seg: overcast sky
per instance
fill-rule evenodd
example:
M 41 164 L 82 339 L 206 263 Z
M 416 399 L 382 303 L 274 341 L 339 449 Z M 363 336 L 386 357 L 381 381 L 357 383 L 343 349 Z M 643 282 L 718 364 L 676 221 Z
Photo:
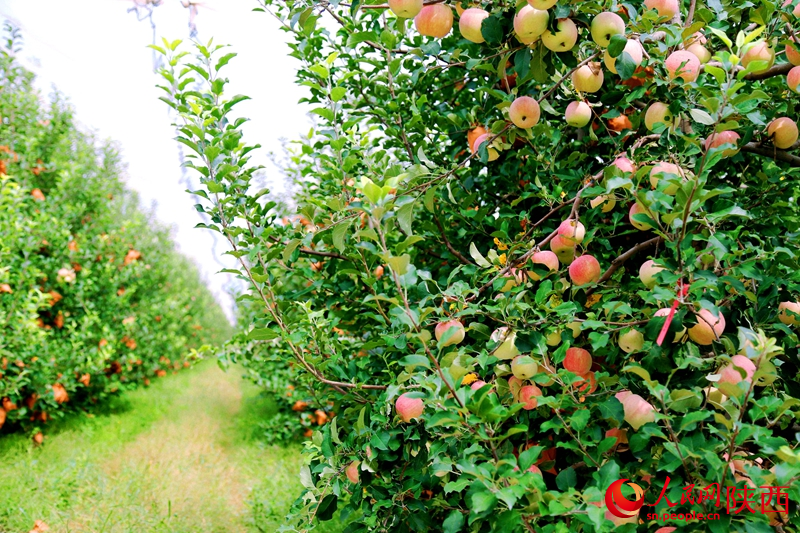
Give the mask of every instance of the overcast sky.
M 180 183 L 181 170 L 168 107 L 158 99 L 162 92 L 154 86 L 161 81 L 153 71 L 153 54 L 147 47 L 154 39 L 150 20 L 138 21 L 136 13 L 127 11 L 135 5 L 133 0 L 0 0 L 0 18 L 8 19 L 20 27 L 24 38 L 23 60 L 38 76 L 38 85 L 46 95 L 54 86 L 69 98 L 82 127 L 119 143 L 128 168 L 128 186 L 139 193 L 144 208 L 154 207 L 158 220 L 174 229 L 173 236 L 180 250 L 196 262 L 212 290 L 224 301 L 224 286 L 232 281 L 227 274 L 215 274 L 221 267 L 213 250 L 214 242 L 209 231 L 193 228 L 199 220 L 191 199 Z M 229 94 L 245 93 L 253 99 L 238 105 L 238 112 L 252 120 L 244 128 L 247 142 L 261 144 L 263 148 L 253 157 L 256 163 L 269 165 L 268 152 L 281 153 L 281 138 L 294 139 L 308 132 L 312 124 L 306 113 L 309 109 L 297 103 L 304 93 L 293 83 L 297 62 L 288 56 L 287 36 L 269 14 L 251 12 L 257 4 L 256 0 L 205 0 L 195 20 L 199 39 L 204 42 L 213 36 L 215 43 L 231 45 L 231 49 L 240 55 L 228 65 Z M 152 9 L 157 41 L 189 38 L 189 11 L 177 0 L 164 0 L 163 5 Z M 282 189 L 282 177 L 268 165 L 268 178 L 273 189 Z M 218 252 L 223 251 L 225 243 L 219 241 Z

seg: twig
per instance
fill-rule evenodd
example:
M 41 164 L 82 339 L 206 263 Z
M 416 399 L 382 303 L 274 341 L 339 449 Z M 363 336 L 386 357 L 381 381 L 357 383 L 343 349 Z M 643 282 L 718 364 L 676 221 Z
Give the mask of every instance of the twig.
M 446 235 L 445 231 L 437 215 L 434 213 L 434 220 L 444 241 L 446 248 L 462 263 L 466 265 L 474 265 L 475 263 L 462 254 L 452 246 Z
M 741 151 L 763 155 L 781 161 L 788 163 L 796 167 L 800 167 L 800 157 L 791 154 L 783 150 L 779 150 L 775 148 L 766 147 L 755 143 L 748 143 L 741 147 Z

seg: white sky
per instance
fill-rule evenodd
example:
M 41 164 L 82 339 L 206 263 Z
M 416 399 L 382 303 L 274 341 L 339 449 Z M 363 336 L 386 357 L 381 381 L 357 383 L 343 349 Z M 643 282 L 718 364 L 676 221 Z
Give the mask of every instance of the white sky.
M 152 51 L 146 47 L 153 41 L 150 20 L 138 21 L 135 13 L 126 12 L 135 5 L 132 0 L 0 0 L 0 18 L 8 19 L 20 27 L 24 39 L 23 60 L 38 76 L 37 84 L 46 96 L 53 86 L 66 95 L 75 108 L 78 121 L 86 129 L 118 142 L 128 166 L 128 186 L 139 193 L 144 208 L 154 207 L 158 220 L 173 228 L 173 237 L 181 251 L 197 263 L 212 290 L 230 311 L 230 299 L 224 295 L 224 284 L 232 282 L 230 274 L 216 274 L 221 267 L 213 250 L 214 241 L 208 230 L 193 229 L 200 220 L 191 198 L 180 184 L 181 170 L 168 107 L 157 98 L 163 93 L 154 86 L 162 80 L 153 72 Z M 223 72 L 231 80 L 227 94 L 247 94 L 253 99 L 237 105 L 238 113 L 252 120 L 244 128 L 246 142 L 262 144 L 262 148 L 253 158 L 254 162 L 266 165 L 271 190 L 283 190 L 282 176 L 269 164 L 267 152 L 281 153 L 281 138 L 294 139 L 308 132 L 312 124 L 307 115 L 308 108 L 297 103 L 305 93 L 293 83 L 298 61 L 288 56 L 287 37 L 271 14 L 251 12 L 257 5 L 256 0 L 205 0 L 196 19 L 199 39 L 204 42 L 213 37 L 215 43 L 232 45 L 230 50 L 239 54 Z M 157 43 L 163 38 L 189 40 L 189 11 L 177 0 L 165 0 L 164 4 L 154 9 Z M 221 239 L 217 251 L 227 250 Z

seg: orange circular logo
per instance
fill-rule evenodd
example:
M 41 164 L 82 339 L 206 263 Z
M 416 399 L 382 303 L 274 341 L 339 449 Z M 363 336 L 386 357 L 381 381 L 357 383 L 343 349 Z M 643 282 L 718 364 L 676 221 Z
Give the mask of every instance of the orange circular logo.
M 627 483 L 634 491 L 635 497 L 635 501 L 630 501 L 622 495 L 621 488 L 624 482 L 629 479 L 625 478 L 616 481 L 610 485 L 606 492 L 605 498 L 605 502 L 609 512 L 615 516 L 621 518 L 629 518 L 637 514 L 644 503 L 643 489 L 638 485 L 634 483 Z

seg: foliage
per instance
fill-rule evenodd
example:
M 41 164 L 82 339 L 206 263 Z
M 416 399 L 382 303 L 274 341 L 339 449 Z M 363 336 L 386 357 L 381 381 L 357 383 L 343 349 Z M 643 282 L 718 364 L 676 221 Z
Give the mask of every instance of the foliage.
M 734 0 L 728 3 L 686 1 L 671 20 L 637 3 L 560 2 L 549 10 L 549 22 L 569 16 L 579 25 L 578 46 L 553 54 L 538 40 L 525 47 L 512 35 L 513 18 L 524 3 L 483 5 L 492 12 L 480 28 L 486 43 L 468 42 L 457 29 L 441 40 L 423 37 L 383 5 L 301 2 L 266 3 L 291 35 L 291 55 L 299 59 L 298 82 L 307 90 L 320 124 L 293 152 L 291 174 L 299 176 L 298 219 L 282 221 L 266 191 L 251 188 L 254 167 L 233 107 L 246 97 L 224 95 L 227 81 L 219 72 L 235 56 L 219 46 L 197 44 L 194 58 L 175 41 L 156 48 L 168 58 L 164 101 L 178 112 L 179 140 L 190 148 L 204 187 L 194 193 L 212 221 L 207 227 L 226 236 L 252 290 L 241 298 L 257 310 L 243 336 L 252 344 L 280 342 L 275 354 L 303 371 L 297 376 L 338 414 L 306 443 L 307 467 L 301 475 L 305 488 L 286 529 L 307 530 L 314 521 L 357 514 L 348 531 L 543 532 L 636 530 L 637 517 L 623 524 L 605 510 L 604 495 L 613 481 L 627 477 L 645 488 L 647 504 L 654 504 L 669 475 L 668 499 L 678 502 L 686 485 L 786 486 L 790 501 L 798 501 L 797 408 L 798 338 L 789 313 L 779 320 L 778 302 L 798 299 L 798 157 L 775 147 L 764 129 L 774 118 L 793 115 L 798 97 L 785 86 L 789 66 L 744 58 L 752 44 L 786 45 L 785 23 L 795 24 L 790 6 Z M 622 14 L 629 37 L 645 46 L 645 61 L 639 68 L 618 37 L 611 40 L 620 75 L 607 71 L 599 92 L 576 94 L 570 74 L 605 53 L 588 36 L 589 21 L 606 7 Z M 557 273 L 530 262 L 533 253 L 548 246 L 565 220 L 582 221 L 587 231 L 574 253 L 595 256 L 602 270 L 581 286 L 566 252 Z M 702 30 L 714 55 L 695 82 L 670 78 L 664 59 Z M 680 524 L 685 531 L 770 531 L 769 522 L 798 523 L 797 509 L 787 515 L 723 512 L 721 521 Z M 508 356 L 515 350 L 536 360 L 540 371 L 525 381 L 542 389 L 537 406 L 524 410 Z M 514 127 L 507 112 L 512 101 L 523 94 L 536 97 L 543 115 L 528 129 Z M 568 127 L 563 116 L 569 103 L 579 98 L 593 106 L 589 127 Z M 664 102 L 681 123 L 644 127 L 645 110 L 654 102 Z M 403 392 L 424 402 L 422 415 L 404 424 L 393 406 Z M 563 367 L 569 347 L 591 351 L 592 367 L 579 375 Z M 466 326 L 466 340 L 450 344 L 455 328 L 433 340 L 434 325 L 455 318 Z M 696 333 L 708 325 L 700 310 L 723 314 L 726 325 L 704 342 Z M 663 267 L 649 289 L 637 274 L 650 255 Z M 737 154 L 730 143 L 706 150 L 704 142 L 729 129 L 738 132 Z M 686 176 L 671 173 L 651 181 L 650 170 L 659 160 L 678 164 Z M 618 339 L 635 327 L 644 337 L 644 346 L 623 351 Z M 739 353 L 756 370 L 748 375 L 730 364 Z M 466 139 L 490 132 L 473 154 Z M 346 468 L 357 461 L 359 484 L 347 480 Z M 654 316 L 657 310 L 673 308 L 675 317 Z M 268 377 L 270 366 L 250 367 Z M 629 218 L 634 204 L 645 212 Z M 661 498 L 654 510 L 669 509 Z
M 115 147 L 80 131 L 66 102 L 56 93 L 48 103 L 42 102 L 33 87 L 33 76 L 17 61 L 19 35 L 9 27 L 7 45 L 0 56 L 0 266 L 0 424 L 6 423 L 6 430 L 21 424 L 34 428 L 69 409 L 89 409 L 117 391 L 148 383 L 150 379 L 187 366 L 205 344 L 223 342 L 229 325 L 193 266 L 175 251 L 167 232 L 137 208 L 137 197 L 123 186 L 124 168 Z

